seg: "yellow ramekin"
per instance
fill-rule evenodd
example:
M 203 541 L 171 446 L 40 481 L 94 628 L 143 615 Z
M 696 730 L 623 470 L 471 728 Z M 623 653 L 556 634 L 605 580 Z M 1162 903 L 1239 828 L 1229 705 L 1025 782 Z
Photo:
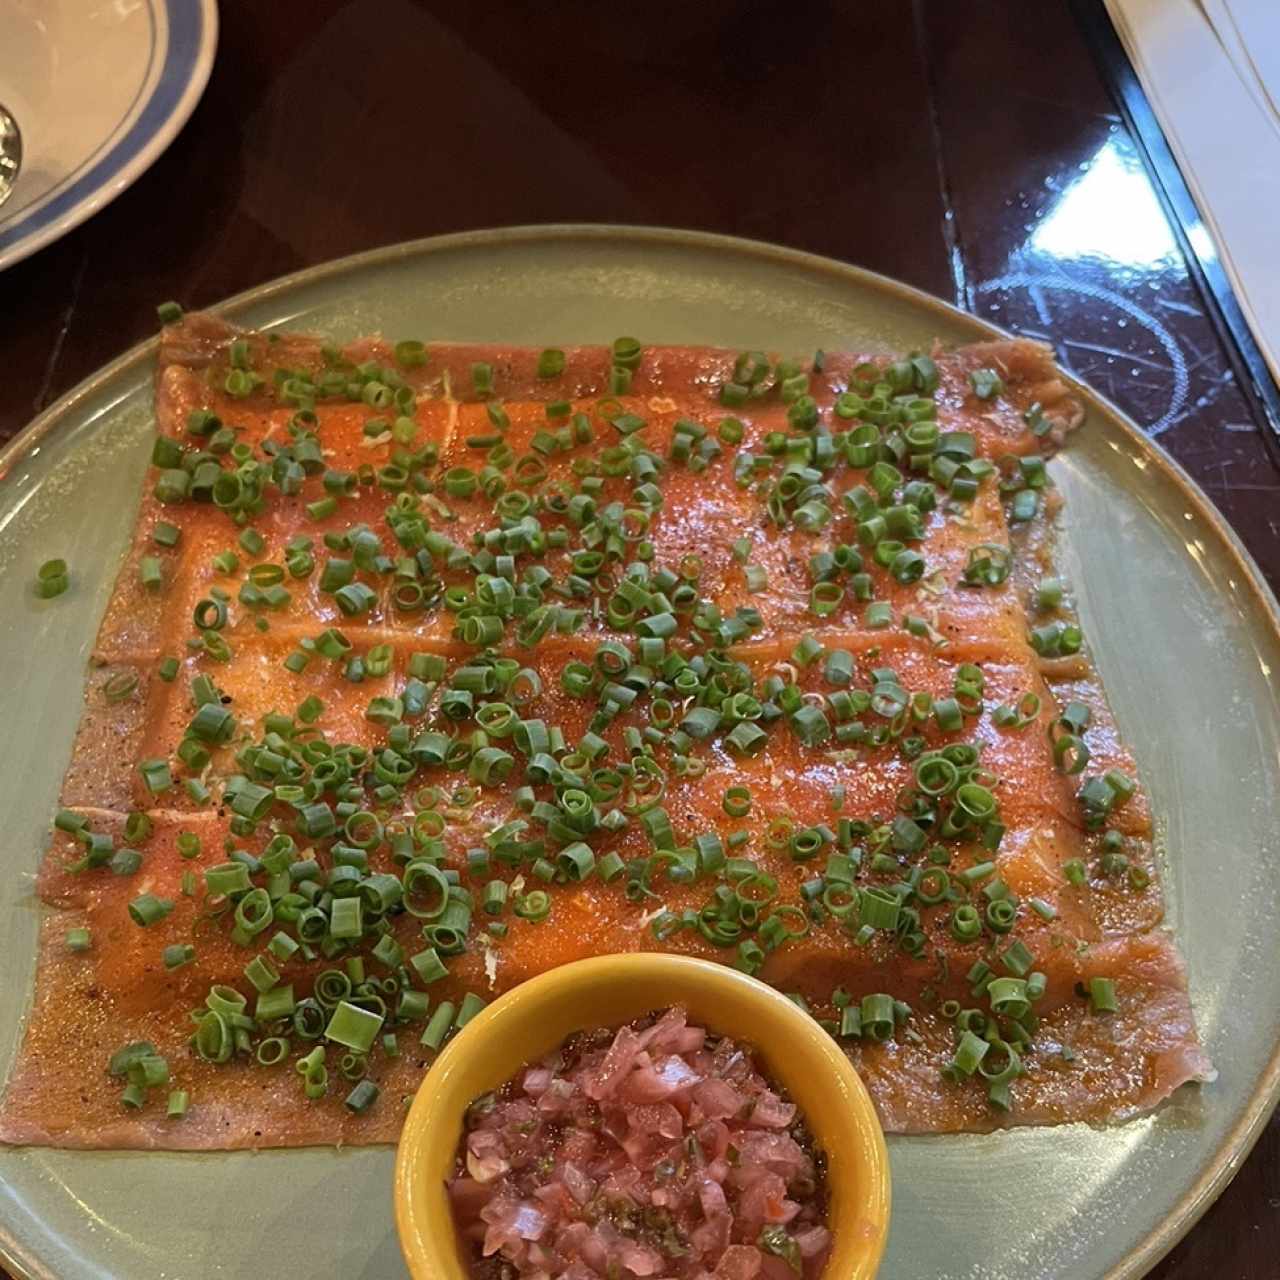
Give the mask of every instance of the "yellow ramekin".
M 683 1004 L 692 1022 L 753 1045 L 768 1076 L 797 1103 L 828 1163 L 829 1225 L 833 1233 L 833 1250 L 824 1275 L 831 1280 L 868 1280 L 876 1274 L 888 1231 L 890 1204 L 889 1166 L 883 1135 L 867 1091 L 841 1049 L 816 1022 L 776 990 L 725 965 L 670 954 L 642 953 L 587 959 L 553 969 L 514 988 L 473 1019 L 442 1052 L 417 1091 L 398 1146 L 394 1190 L 397 1226 L 402 1250 L 414 1280 L 466 1280 L 444 1182 L 452 1172 L 466 1108 L 477 1097 L 501 1085 L 577 1031 L 602 1026 L 615 1027 L 651 1011 Z

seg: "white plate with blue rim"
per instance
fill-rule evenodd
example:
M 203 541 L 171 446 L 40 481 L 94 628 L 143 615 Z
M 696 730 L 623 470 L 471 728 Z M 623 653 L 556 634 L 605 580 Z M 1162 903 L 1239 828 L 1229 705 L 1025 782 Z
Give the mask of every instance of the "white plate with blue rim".
M 22 134 L 23 161 L 11 196 L 0 208 L 0 269 L 16 263 L 84 221 L 121 193 L 157 159 L 189 118 L 209 79 L 217 41 L 217 8 L 214 0 L 0 0 L 0 101 L 16 119 Z

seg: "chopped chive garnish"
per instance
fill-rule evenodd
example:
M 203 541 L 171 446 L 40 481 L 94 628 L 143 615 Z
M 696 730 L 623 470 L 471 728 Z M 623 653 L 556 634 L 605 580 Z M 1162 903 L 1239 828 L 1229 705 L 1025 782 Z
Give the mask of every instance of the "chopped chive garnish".
M 379 1095 L 379 1087 L 369 1080 L 361 1080 L 352 1089 L 345 1099 L 343 1104 L 354 1113 L 360 1113 L 368 1109 L 376 1100 Z
M 427 353 L 425 345 L 421 341 L 411 340 L 403 340 L 396 343 L 394 349 L 394 357 L 398 365 L 406 368 L 419 367 L 425 364 L 427 360 Z
M 374 1012 L 343 1000 L 338 1003 L 324 1032 L 327 1039 L 346 1046 L 359 1053 L 367 1053 L 381 1029 L 382 1018 Z
M 565 353 L 558 349 L 546 349 L 540 353 L 537 364 L 537 374 L 539 378 L 546 379 L 554 378 L 563 373 L 566 363 Z
M 149 893 L 144 893 L 128 904 L 128 911 L 135 924 L 145 927 L 164 919 L 174 909 L 175 903 L 171 900 L 158 897 Z
M 1004 384 L 1002 379 L 996 371 L 988 368 L 981 368 L 970 372 L 969 377 L 970 384 L 975 395 L 980 399 L 990 399 L 1004 392 Z
M 1089 980 L 1088 991 L 1091 1007 L 1094 1013 L 1113 1013 L 1118 1011 L 1115 988 L 1113 980 L 1100 977 L 1096 977 Z
M 70 580 L 66 562 L 61 559 L 52 559 L 41 564 L 37 572 L 35 591 L 38 597 L 47 599 L 56 597 L 62 594 L 68 589 Z
M 419 1043 L 437 1051 L 443 1044 L 445 1038 L 453 1026 L 456 1009 L 453 1003 L 446 1001 L 437 1006 L 421 1036 Z
M 162 960 L 165 968 L 171 970 L 189 963 L 195 958 L 196 951 L 194 945 L 187 943 L 176 943 L 165 946 L 162 955 Z

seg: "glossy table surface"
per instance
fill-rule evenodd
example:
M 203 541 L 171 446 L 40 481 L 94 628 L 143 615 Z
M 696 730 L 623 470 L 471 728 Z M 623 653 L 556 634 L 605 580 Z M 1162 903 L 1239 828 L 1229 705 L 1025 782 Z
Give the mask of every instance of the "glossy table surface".
M 1268 427 L 1242 386 L 1238 358 L 1222 337 L 1066 0 L 756 0 L 658 0 L 645 6 L 606 6 L 575 0 L 540 6 L 375 0 L 274 0 L 270 5 L 223 4 L 219 53 L 207 95 L 169 152 L 129 192 L 72 234 L 0 276 L 0 443 L 19 431 L 35 413 L 154 327 L 154 303 L 170 296 L 199 307 L 287 271 L 388 242 L 477 227 L 536 222 L 621 222 L 693 227 L 765 239 L 851 261 L 920 287 L 1018 332 L 1051 340 L 1061 363 L 1116 402 L 1178 459 L 1225 514 L 1274 586 L 1280 585 L 1280 473 Z M 1280 1121 L 1274 1120 L 1230 1187 L 1188 1238 L 1151 1274 L 1163 1280 L 1254 1280 L 1280 1272 Z

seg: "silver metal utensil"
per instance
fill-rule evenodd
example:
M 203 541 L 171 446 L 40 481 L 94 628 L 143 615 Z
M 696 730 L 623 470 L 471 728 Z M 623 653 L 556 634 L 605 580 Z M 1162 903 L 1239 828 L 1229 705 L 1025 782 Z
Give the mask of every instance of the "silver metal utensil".
M 0 206 L 11 196 L 22 161 L 22 141 L 20 131 L 14 116 L 0 103 Z

